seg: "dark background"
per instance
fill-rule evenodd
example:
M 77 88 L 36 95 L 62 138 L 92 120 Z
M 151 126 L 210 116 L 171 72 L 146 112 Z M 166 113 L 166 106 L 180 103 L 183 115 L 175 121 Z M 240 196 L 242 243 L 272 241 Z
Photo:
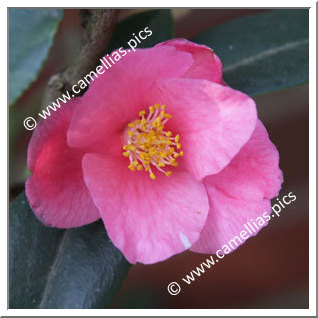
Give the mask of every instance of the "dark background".
M 309 140 L 309 111 L 308 84 L 297 87 L 266 95 L 255 97 L 260 118 L 266 126 L 272 140 L 279 150 L 281 159 L 280 166 L 284 174 L 284 183 L 279 198 L 291 191 L 297 196 L 296 200 L 282 211 L 280 218 L 276 218 L 254 238 L 248 240 L 244 245 L 217 264 L 190 285 L 179 281 L 209 256 L 188 252 L 177 255 L 166 261 L 153 265 L 133 265 L 125 282 L 111 304 L 111 308 L 308 308 L 308 282 L 309 278 L 308 231 L 309 216 L 308 212 Z M 63 20 L 58 30 L 53 47 L 39 77 L 19 100 L 10 110 L 10 127 L 15 129 L 10 138 L 10 199 L 14 198 L 21 190 L 26 177 L 26 152 L 31 133 L 25 130 L 21 123 L 23 119 L 33 113 L 42 106 L 43 90 L 50 76 L 71 62 L 80 44 L 82 31 L 80 27 L 76 10 L 65 10 Z M 173 9 L 176 37 L 191 38 L 208 28 L 238 17 L 265 10 L 237 9 L 215 9 L 207 10 Z M 183 290 L 176 296 L 171 296 L 167 291 L 167 285 L 173 281 L 179 282 Z M 121 10 L 120 19 L 125 17 L 139 10 Z

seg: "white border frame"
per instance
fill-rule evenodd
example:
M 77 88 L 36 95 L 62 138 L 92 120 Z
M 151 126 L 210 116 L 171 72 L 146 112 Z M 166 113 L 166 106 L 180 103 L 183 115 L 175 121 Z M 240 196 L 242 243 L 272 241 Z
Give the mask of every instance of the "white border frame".
M 85 310 L 79 309 L 7 309 L 8 289 L 7 281 L 8 265 L 5 261 L 1 261 L 1 271 L 2 281 L 1 288 L 0 311 L 1 316 L 110 316 L 164 316 L 168 315 L 175 316 L 205 316 L 209 315 L 220 316 L 316 316 L 316 10 L 316 1 L 292 1 L 271 0 L 254 2 L 243 0 L 239 1 L 229 0 L 216 1 L 196 0 L 195 2 L 178 0 L 179 1 L 163 0 L 155 3 L 140 0 L 134 1 L 123 0 L 119 3 L 114 1 L 105 1 L 90 0 L 89 3 L 82 0 L 56 0 L 50 3 L 37 0 L 30 0 L 26 2 L 19 0 L 5 1 L 1 9 L 1 28 L 2 38 L 7 40 L 7 7 L 24 7 L 26 3 L 30 7 L 56 7 L 69 8 L 84 7 L 94 8 L 99 7 L 128 8 L 156 8 L 173 7 L 192 8 L 193 3 L 198 8 L 287 8 L 295 7 L 300 8 L 310 8 L 309 13 L 309 47 L 310 51 L 309 58 L 309 113 L 309 167 L 310 171 L 309 178 L 309 214 L 310 218 L 309 229 L 309 309 L 128 309 L 89 309 Z M 8 203 L 8 187 L 2 180 L 1 189 L 1 202 L 6 202 L 6 206 L 1 215 L 2 224 L 1 239 L 1 255 L 8 255 L 8 223 L 6 211 Z M 8 125 L 5 119 L 9 115 L 4 105 L 8 105 L 7 92 L 8 81 L 3 80 L 1 87 L 3 104 L 0 108 L 0 117 L 3 121 L 1 127 L 1 141 L 5 149 L 7 142 L 3 136 L 7 136 Z M 2 49 L 0 52 L 1 56 L 2 74 L 7 74 L 8 70 L 7 50 Z M 1 168 L 7 167 L 8 161 L 2 155 L 1 162 Z

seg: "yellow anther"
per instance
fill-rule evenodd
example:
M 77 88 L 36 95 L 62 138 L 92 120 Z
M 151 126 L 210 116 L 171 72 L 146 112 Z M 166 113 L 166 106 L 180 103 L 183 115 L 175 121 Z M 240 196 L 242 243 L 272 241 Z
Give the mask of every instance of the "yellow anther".
M 139 112 L 139 115 L 140 117 L 146 114 L 146 112 L 147 111 L 143 110 Z
M 130 148 L 131 151 L 136 151 L 137 149 L 137 147 L 133 145 L 131 145 Z
M 177 167 L 178 165 L 175 159 L 183 155 L 183 151 L 177 152 L 177 149 L 181 149 L 180 137 L 179 135 L 173 136 L 172 131 L 165 131 L 165 123 L 173 117 L 165 112 L 166 106 L 164 105 L 156 104 L 153 106 L 149 106 L 148 115 L 146 110 L 139 111 L 139 118 L 128 124 L 127 137 L 128 137 L 127 143 L 123 148 L 123 156 L 128 157 L 130 162 L 128 168 L 133 171 L 140 171 L 144 170 L 149 173 L 149 177 L 153 180 L 157 179 L 154 172 L 154 168 L 168 176 L 171 176 L 172 171 L 164 171 L 165 167 L 169 166 Z

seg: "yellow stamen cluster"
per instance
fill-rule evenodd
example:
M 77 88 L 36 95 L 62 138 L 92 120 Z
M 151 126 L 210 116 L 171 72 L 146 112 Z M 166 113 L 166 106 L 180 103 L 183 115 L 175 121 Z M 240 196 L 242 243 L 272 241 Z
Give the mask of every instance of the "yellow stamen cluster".
M 138 119 L 128 124 L 127 136 L 128 134 L 127 144 L 122 148 L 124 149 L 123 156 L 128 157 L 130 161 L 128 168 L 133 171 L 141 171 L 146 170 L 149 174 L 150 178 L 154 180 L 156 177 L 152 169 L 154 168 L 168 176 L 173 172 L 162 169 L 168 166 L 178 167 L 176 159 L 183 156 L 183 151 L 181 150 L 180 135 L 173 136 L 172 132 L 164 130 L 165 125 L 172 116 L 165 112 L 166 106 L 164 105 L 155 104 L 154 106 L 149 106 L 149 111 L 147 115 L 145 110 L 140 111 Z

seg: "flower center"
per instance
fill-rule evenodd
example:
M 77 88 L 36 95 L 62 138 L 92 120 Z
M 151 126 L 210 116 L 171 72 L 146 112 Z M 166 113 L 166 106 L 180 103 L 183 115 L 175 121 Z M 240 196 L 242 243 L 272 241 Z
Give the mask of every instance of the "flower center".
M 166 106 L 164 105 L 155 104 L 154 106 L 149 106 L 149 111 L 147 115 L 145 110 L 140 111 L 138 119 L 128 124 L 127 136 L 128 136 L 127 144 L 122 148 L 126 151 L 122 152 L 125 157 L 129 157 L 130 163 L 127 167 L 133 171 L 140 171 L 144 170 L 148 172 L 151 179 L 155 179 L 156 177 L 153 171 L 154 168 L 168 176 L 170 176 L 172 172 L 163 170 L 167 166 L 178 166 L 176 160 L 179 156 L 183 157 L 183 152 L 181 150 L 180 135 L 173 136 L 171 131 L 165 131 L 165 125 L 172 117 L 171 115 L 165 112 Z

